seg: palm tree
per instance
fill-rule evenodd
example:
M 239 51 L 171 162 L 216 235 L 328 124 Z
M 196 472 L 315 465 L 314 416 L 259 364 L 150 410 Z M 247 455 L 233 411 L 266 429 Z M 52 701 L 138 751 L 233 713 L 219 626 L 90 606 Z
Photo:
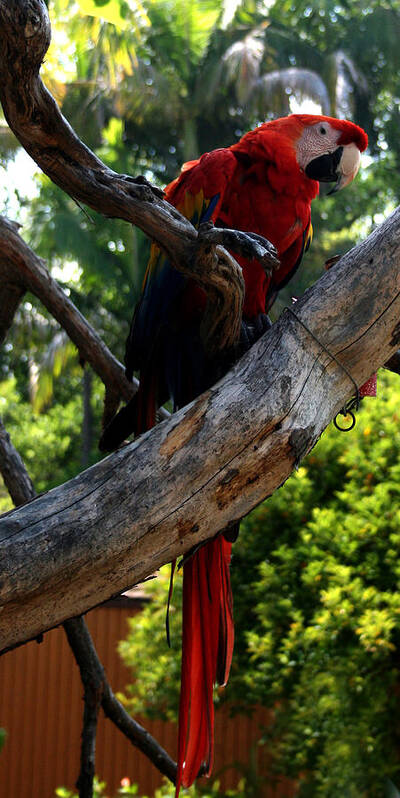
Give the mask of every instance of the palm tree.
M 340 48 L 331 52 L 321 52 L 299 36 L 297 31 L 284 26 L 273 17 L 263 21 L 229 46 L 220 60 L 218 71 L 218 80 L 215 84 L 216 98 L 221 85 L 231 89 L 237 102 L 247 114 L 253 114 L 261 120 L 278 115 L 286 115 L 293 110 L 293 100 L 298 105 L 310 100 L 323 114 L 352 117 L 356 112 L 356 95 L 360 96 L 364 104 L 368 96 L 367 82 L 362 71 L 351 54 Z

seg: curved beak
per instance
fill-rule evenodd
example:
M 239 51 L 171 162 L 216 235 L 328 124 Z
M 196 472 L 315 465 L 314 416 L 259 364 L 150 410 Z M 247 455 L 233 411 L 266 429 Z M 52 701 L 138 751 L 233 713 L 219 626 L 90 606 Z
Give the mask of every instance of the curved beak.
M 315 158 L 309 162 L 305 169 L 307 176 L 319 182 L 335 182 L 335 186 L 328 194 L 334 193 L 347 185 L 353 180 L 357 173 L 360 165 L 361 158 L 359 149 L 353 142 L 339 147 L 333 152 Z
M 360 152 L 357 146 L 353 143 L 343 146 L 343 153 L 339 163 L 337 180 L 336 184 L 328 194 L 332 194 L 340 190 L 349 184 L 355 177 L 359 169 L 361 158 Z

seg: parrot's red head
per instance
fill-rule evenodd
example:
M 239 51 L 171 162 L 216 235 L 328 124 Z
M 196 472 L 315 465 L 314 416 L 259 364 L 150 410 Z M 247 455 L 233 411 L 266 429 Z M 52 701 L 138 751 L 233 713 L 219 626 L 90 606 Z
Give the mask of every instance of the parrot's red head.
M 270 181 L 274 179 L 274 189 L 281 192 L 286 191 L 288 185 L 293 185 L 300 176 L 309 178 L 314 182 L 309 184 L 307 194 L 310 201 L 317 195 L 319 182 L 335 182 L 334 192 L 349 184 L 357 173 L 360 163 L 360 153 L 364 151 L 368 144 L 367 134 L 360 127 L 349 121 L 325 116 L 302 114 L 293 114 L 263 124 L 247 134 L 236 144 L 230 148 L 236 153 L 255 160 L 264 160 L 277 166 L 275 178 L 269 176 Z M 302 192 L 307 188 L 303 179 Z
M 293 127 L 296 158 L 301 170 L 310 178 L 319 182 L 334 182 L 335 186 L 332 192 L 339 190 L 350 183 L 357 174 L 360 163 L 360 153 L 364 151 L 369 143 L 366 133 L 358 126 L 346 120 L 340 120 L 330 117 L 298 114 L 287 118 Z

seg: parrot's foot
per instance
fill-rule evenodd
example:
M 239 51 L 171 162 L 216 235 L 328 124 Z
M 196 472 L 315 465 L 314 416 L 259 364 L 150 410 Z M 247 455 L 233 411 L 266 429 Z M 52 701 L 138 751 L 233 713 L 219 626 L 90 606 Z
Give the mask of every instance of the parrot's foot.
M 199 238 L 211 244 L 219 244 L 229 251 L 240 255 L 251 260 L 255 259 L 259 261 L 268 277 L 276 270 L 280 268 L 280 263 L 276 247 L 267 239 L 259 234 L 232 229 L 227 228 L 222 225 L 214 227 L 211 222 L 205 222 L 199 226 Z M 218 225 L 218 218 L 216 224 Z

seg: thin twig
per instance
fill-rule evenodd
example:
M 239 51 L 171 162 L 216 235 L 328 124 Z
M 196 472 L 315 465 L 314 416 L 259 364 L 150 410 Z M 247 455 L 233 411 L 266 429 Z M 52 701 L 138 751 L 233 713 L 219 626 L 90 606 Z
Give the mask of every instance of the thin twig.
M 140 749 L 161 772 L 174 782 L 176 775 L 176 765 L 165 751 L 148 732 L 129 715 L 114 694 L 106 678 L 103 667 L 99 659 L 87 626 L 87 625 L 81 616 L 64 623 L 65 630 L 83 679 L 87 682 L 93 694 L 97 696 L 105 714 L 136 747 Z
M 63 625 L 69 643 L 79 668 L 81 679 L 84 689 L 84 704 L 83 723 L 81 739 L 81 763 L 79 776 L 76 785 L 79 791 L 79 798 L 92 798 L 96 756 L 96 741 L 98 717 L 105 680 L 104 670 L 99 662 L 99 667 L 95 667 L 97 656 L 85 622 L 81 617 L 66 621 Z M 92 647 L 79 644 L 82 635 L 82 631 L 87 633 Z

